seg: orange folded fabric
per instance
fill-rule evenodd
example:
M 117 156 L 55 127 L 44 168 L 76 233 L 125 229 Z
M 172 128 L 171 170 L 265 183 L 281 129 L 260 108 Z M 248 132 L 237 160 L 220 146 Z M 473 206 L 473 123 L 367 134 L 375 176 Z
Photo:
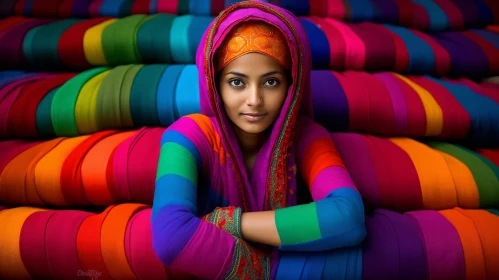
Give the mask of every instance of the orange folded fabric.
M 9 209 L 0 212 L 0 225 L 2 225 L 2 232 L 0 235 L 0 279 L 29 279 L 30 276 L 22 260 L 20 250 L 20 238 L 22 227 L 27 218 L 32 214 L 39 211 L 44 211 L 43 209 L 31 207 L 19 207 L 15 208 Z
M 61 188 L 60 181 L 62 165 L 69 154 L 89 136 L 78 136 L 80 137 L 68 138 L 64 140 L 41 159 L 36 166 L 35 171 L 35 182 L 40 198 L 47 204 L 55 206 L 69 206 L 65 200 Z
M 144 204 L 135 204 L 127 203 L 118 205 L 112 209 L 108 214 L 102 225 L 101 236 L 102 256 L 110 275 L 115 279 L 136 279 L 135 275 L 130 266 L 126 257 L 125 246 L 124 244 L 127 225 L 130 220 L 135 214 L 141 210 L 148 208 L 148 206 Z
M 118 147 L 118 145 L 136 133 L 136 131 L 129 131 L 112 135 L 104 139 L 99 142 L 89 150 L 81 166 L 82 180 L 87 200 L 95 205 L 106 206 L 115 202 L 117 198 L 112 196 L 107 179 L 107 171 L 108 163 L 111 159 L 112 152 Z
M 47 205 L 40 196 L 36 185 L 35 174 L 36 167 L 39 161 L 48 153 L 53 149 L 61 142 L 67 138 L 61 137 L 48 141 L 44 142 L 38 145 L 40 149 L 37 155 L 32 158 L 27 169 L 26 174 L 25 182 L 26 194 L 26 198 L 29 204 L 33 206 L 42 206 Z
M 486 279 L 485 261 L 483 251 L 482 244 L 480 240 L 480 236 L 471 219 L 462 214 L 458 209 L 441 210 L 440 212 L 448 221 L 452 223 L 459 235 L 463 249 L 465 263 L 466 279 Z
M 116 206 L 112 205 L 104 210 L 101 214 L 95 214 L 87 217 L 80 226 L 76 239 L 76 245 L 81 266 L 83 271 L 95 271 L 102 272 L 98 279 L 103 279 L 105 280 L 112 279 L 108 272 L 102 256 L 101 239 L 101 231 L 102 225 L 108 214 Z
M 459 209 L 463 214 L 472 220 L 479 234 L 485 259 L 485 267 L 487 275 L 487 279 L 499 279 L 499 267 L 498 263 L 499 257 L 499 216 L 497 216 L 484 210 L 469 210 Z

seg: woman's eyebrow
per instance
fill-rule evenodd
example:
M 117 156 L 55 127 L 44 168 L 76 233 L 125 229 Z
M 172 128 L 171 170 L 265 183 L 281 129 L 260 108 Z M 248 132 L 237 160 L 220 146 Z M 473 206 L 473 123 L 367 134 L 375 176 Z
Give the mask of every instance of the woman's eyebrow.
M 225 74 L 226 75 L 232 74 L 233 75 L 242 77 L 246 78 L 249 77 L 245 74 L 239 72 L 231 71 Z M 276 74 L 283 74 L 280 71 L 276 70 L 274 71 L 273 71 L 266 73 L 260 76 L 263 77 L 267 77 Z
M 230 74 L 238 76 L 247 78 L 248 76 L 242 73 L 237 72 L 233 71 L 227 73 L 224 75 L 228 75 Z

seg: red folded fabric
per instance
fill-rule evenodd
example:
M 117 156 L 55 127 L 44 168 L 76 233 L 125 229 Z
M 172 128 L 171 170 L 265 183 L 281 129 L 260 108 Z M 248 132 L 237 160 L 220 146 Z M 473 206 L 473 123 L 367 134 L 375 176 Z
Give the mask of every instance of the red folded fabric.
M 8 140 L 4 141 L 0 141 L 0 150 L 2 153 L 0 156 L 0 174 L 2 173 L 6 165 L 14 158 L 21 153 L 27 149 L 40 143 L 39 141 L 12 140 Z
M 54 17 L 54 18 L 58 16 L 58 7 L 60 0 L 34 0 L 32 8 L 32 16 L 37 17 Z
M 135 1 L 132 6 L 132 14 L 150 14 L 150 8 L 149 10 L 150 0 L 135 0 Z
M 76 241 L 80 226 L 85 219 L 91 215 L 91 213 L 82 211 L 72 210 L 59 210 L 53 215 L 47 224 L 45 235 L 45 244 L 48 263 L 51 270 L 51 278 L 56 279 L 74 279 L 78 272 L 83 270 L 79 260 Z
M 81 174 L 81 168 L 83 161 L 90 149 L 103 139 L 115 134 L 119 131 L 103 131 L 101 132 L 97 132 L 86 139 L 72 151 L 66 159 L 62 166 L 61 173 L 61 190 L 66 201 L 71 205 L 89 205 L 90 203 L 86 197 Z
M 64 32 L 61 36 L 58 43 L 58 49 L 59 57 L 63 64 L 67 66 L 84 69 L 87 69 L 93 66 L 87 61 L 84 51 L 83 39 L 86 31 L 90 28 L 107 20 L 111 18 L 108 17 L 100 17 L 86 20 L 82 22 L 77 23 L 73 25 Z
M 345 66 L 345 60 L 343 56 L 346 52 L 346 44 L 343 37 L 340 32 L 336 29 L 334 25 L 330 24 L 326 21 L 321 18 L 317 17 L 310 17 L 309 19 L 315 23 L 324 33 L 329 43 L 330 54 L 329 69 L 336 69 L 343 70 Z M 341 53 L 343 55 L 337 55 Z
M 389 33 L 395 46 L 395 64 L 393 70 L 400 73 L 406 71 L 409 65 L 410 59 L 409 53 L 407 48 L 403 39 L 401 38 L 396 34 L 390 30 L 383 26 L 380 26 L 385 29 L 389 32 Z
M 361 38 L 365 45 L 366 51 L 365 62 L 363 70 L 367 71 L 374 70 L 390 70 L 394 67 L 396 59 L 395 52 L 396 54 L 395 46 L 392 41 L 392 36 L 387 29 L 378 24 L 369 22 L 363 22 L 365 23 L 353 24 L 348 26 Z
M 379 189 L 380 201 L 380 207 L 397 211 L 404 212 L 414 209 L 424 209 L 423 200 L 419 178 L 417 171 L 411 159 L 404 150 L 391 142 L 381 138 L 365 135 L 362 137 L 367 147 L 377 179 L 377 185 Z M 392 182 L 404 182 L 404 187 L 394 187 Z
M 157 163 L 159 156 L 161 138 L 165 128 L 151 128 L 146 131 L 139 137 L 137 137 L 130 147 L 128 162 L 128 172 L 129 188 L 131 196 L 133 202 L 152 204 L 154 192 Z
M 100 11 L 100 7 L 104 1 L 105 0 L 95 0 L 90 4 L 89 9 L 89 13 L 90 17 L 98 17 L 100 16 L 99 9 Z
M 14 12 L 16 15 L 20 15 L 20 16 L 24 15 L 24 8 L 26 4 L 27 0 L 18 0 L 14 7 Z
M 434 73 L 437 75 L 444 75 L 450 72 L 451 68 L 451 59 L 450 55 L 446 49 L 442 45 L 437 43 L 436 40 L 425 33 L 420 31 L 411 29 L 411 32 L 424 41 L 430 46 L 433 52 L 435 61 L 435 66 Z
M 15 25 L 27 20 L 26 18 L 18 16 L 14 16 L 1 20 L 0 23 L 0 32 L 1 32 L 10 28 Z
M 46 236 L 46 228 L 49 221 L 56 211 L 41 211 L 31 214 L 25 221 L 22 228 L 20 238 L 20 251 L 22 260 L 27 270 L 33 279 L 48 279 L 53 277 L 50 268 L 47 257 L 45 240 Z
M 72 16 L 72 11 L 73 5 L 76 0 L 60 0 L 60 2 L 57 9 L 58 9 L 58 17 L 63 18 L 71 18 Z
M 465 28 L 465 22 L 463 16 L 463 15 L 459 9 L 452 1 L 442 0 L 433 0 L 443 11 L 446 15 L 448 20 L 449 26 L 450 27 L 457 30 L 461 30 Z
M 395 76 L 395 80 L 401 88 L 404 94 L 407 106 L 408 114 L 408 136 L 418 137 L 426 134 L 426 126 L 427 122 L 426 117 L 426 113 L 423 104 L 419 95 L 415 92 L 413 88 L 399 78 Z
M 101 237 L 102 224 L 111 210 L 116 206 L 113 205 L 108 207 L 101 213 L 88 216 L 81 224 L 79 230 L 75 239 L 79 260 L 83 271 L 96 271 L 101 273 L 98 279 L 112 279 L 107 269 L 102 256 Z

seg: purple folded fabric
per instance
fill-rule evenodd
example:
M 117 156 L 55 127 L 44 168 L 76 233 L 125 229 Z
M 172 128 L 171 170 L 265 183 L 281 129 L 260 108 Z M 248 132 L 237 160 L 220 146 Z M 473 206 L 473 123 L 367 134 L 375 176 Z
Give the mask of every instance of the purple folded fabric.
M 449 75 L 454 76 L 481 77 L 487 76 L 489 67 L 488 66 L 488 58 L 481 47 L 469 38 L 457 32 L 442 32 L 434 35 L 435 40 L 444 47 L 451 56 L 452 66 Z
M 392 211 L 384 210 L 377 210 L 378 215 L 382 215 L 388 218 L 395 230 L 398 244 L 399 246 L 399 271 L 397 279 L 405 279 L 409 280 L 412 279 L 416 280 L 421 279 L 425 279 L 426 275 L 426 261 L 423 242 L 418 233 L 418 229 L 411 224 L 406 216 Z
M 375 212 L 372 217 L 366 217 L 366 227 L 368 234 L 366 239 L 363 243 L 363 258 L 362 262 L 363 266 L 362 280 L 394 279 L 398 279 L 399 261 L 399 247 L 397 241 L 397 236 L 394 228 L 388 218 Z
M 328 129 L 328 131 L 344 131 L 348 130 L 348 121 L 349 111 L 347 99 L 342 87 L 333 72 L 326 70 L 319 70 L 311 72 L 311 82 L 313 94 L 314 118 Z
M 480 17 L 480 12 L 477 5 L 475 4 L 473 0 L 451 0 L 452 3 L 461 11 L 461 15 L 463 16 L 465 26 L 472 26 L 477 24 L 481 22 Z
M 72 11 L 72 17 L 84 18 L 88 17 L 89 13 L 89 7 L 91 3 L 94 0 L 79 0 L 73 2 Z
M 459 235 L 453 225 L 442 215 L 436 211 L 427 210 L 409 212 L 405 214 L 411 221 L 414 225 L 419 227 L 421 233 L 424 241 L 428 268 L 426 279 L 454 279 L 458 280 L 466 278 L 463 249 L 461 243 Z
M 23 50 L 23 41 L 26 33 L 35 27 L 45 24 L 50 23 L 51 20 L 32 19 L 22 23 L 18 24 L 7 30 L 0 35 L 0 58 L 2 61 L 2 65 L 7 68 L 15 68 L 21 66 L 25 62 L 25 58 Z

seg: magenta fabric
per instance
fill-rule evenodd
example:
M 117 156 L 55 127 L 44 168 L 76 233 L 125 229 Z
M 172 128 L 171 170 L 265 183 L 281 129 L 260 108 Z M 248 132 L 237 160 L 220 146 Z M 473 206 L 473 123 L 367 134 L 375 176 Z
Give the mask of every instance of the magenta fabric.
M 46 246 L 45 242 L 46 236 L 46 228 L 49 221 L 56 211 L 40 211 L 32 214 L 26 219 L 21 230 L 20 240 L 19 242 L 21 257 L 24 265 L 31 276 L 35 279 L 48 279 L 52 276 L 47 257 Z
M 393 107 L 394 117 L 394 128 L 398 135 L 406 135 L 408 128 L 408 111 L 406 103 L 405 97 L 401 88 L 394 80 L 395 79 L 392 74 L 386 73 L 378 73 L 372 74 L 383 83 L 390 96 L 391 102 Z

